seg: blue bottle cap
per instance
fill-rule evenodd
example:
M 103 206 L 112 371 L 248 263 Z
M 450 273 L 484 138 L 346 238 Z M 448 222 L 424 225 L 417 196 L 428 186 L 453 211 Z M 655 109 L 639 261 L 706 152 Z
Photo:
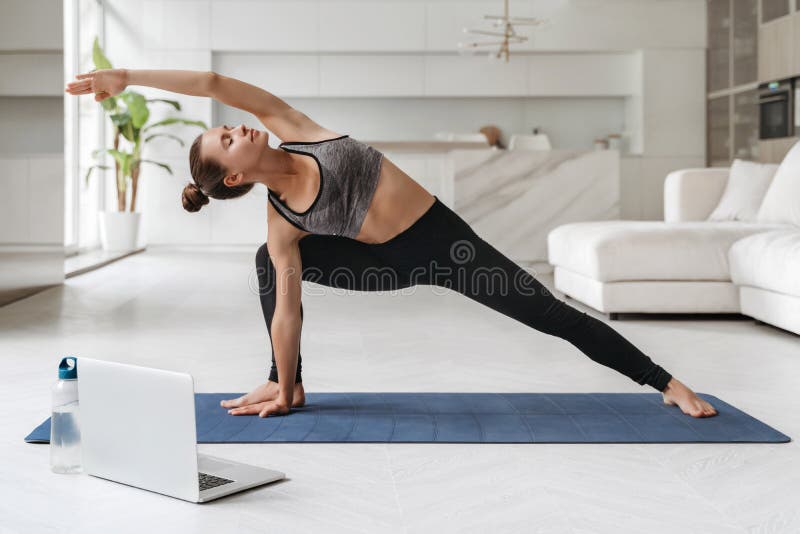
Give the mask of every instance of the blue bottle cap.
M 77 379 L 77 358 L 73 356 L 67 356 L 62 359 L 59 366 L 59 379 Z

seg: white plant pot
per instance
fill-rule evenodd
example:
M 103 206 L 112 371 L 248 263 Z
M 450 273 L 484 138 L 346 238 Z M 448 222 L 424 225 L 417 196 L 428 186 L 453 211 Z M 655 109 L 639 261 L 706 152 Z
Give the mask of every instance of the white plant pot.
M 132 251 L 136 249 L 138 237 L 141 214 L 136 212 L 103 211 L 98 213 L 99 223 L 100 237 L 102 248 L 107 251 Z

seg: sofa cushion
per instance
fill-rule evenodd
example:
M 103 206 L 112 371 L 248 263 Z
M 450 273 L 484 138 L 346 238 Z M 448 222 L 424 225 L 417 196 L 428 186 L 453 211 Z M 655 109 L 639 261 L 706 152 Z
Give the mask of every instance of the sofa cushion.
M 782 223 L 800 226 L 800 142 L 794 144 L 781 163 L 766 194 L 757 216 L 758 222 L 767 223 Z
M 757 287 L 789 295 L 800 297 L 800 230 L 779 230 L 749 236 L 734 243 L 729 252 L 732 281 L 738 285 Z
M 559 226 L 548 234 L 548 251 L 550 263 L 600 281 L 653 280 L 730 280 L 727 251 L 734 242 L 753 234 L 787 227 L 783 225 L 770 225 L 736 222 L 691 222 L 669 223 L 658 221 L 598 221 L 571 223 Z
M 726 187 L 718 204 L 707 220 L 716 221 L 734 220 L 755 222 L 760 207 L 779 165 L 762 163 L 735 159 L 731 167 Z

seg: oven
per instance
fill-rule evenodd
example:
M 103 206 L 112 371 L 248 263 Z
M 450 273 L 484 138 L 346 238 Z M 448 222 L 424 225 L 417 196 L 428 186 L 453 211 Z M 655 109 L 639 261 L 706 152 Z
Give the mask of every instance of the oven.
M 795 116 L 794 109 L 794 84 L 792 80 L 766 83 L 759 86 L 759 139 L 768 139 L 788 137 L 794 135 Z

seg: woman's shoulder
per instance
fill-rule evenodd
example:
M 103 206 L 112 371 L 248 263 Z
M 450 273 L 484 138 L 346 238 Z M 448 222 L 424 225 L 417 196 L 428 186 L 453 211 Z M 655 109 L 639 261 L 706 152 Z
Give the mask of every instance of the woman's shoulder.
M 286 219 L 284 215 L 278 212 L 275 206 L 271 202 L 267 202 L 267 221 L 268 241 L 275 242 L 275 246 L 282 248 L 290 246 L 301 238 L 311 233 L 299 228 Z
M 342 134 L 331 130 L 321 129 L 322 130 L 307 131 L 300 133 L 296 138 L 290 139 L 282 140 L 282 144 L 313 144 L 340 138 L 349 137 L 345 134 Z

